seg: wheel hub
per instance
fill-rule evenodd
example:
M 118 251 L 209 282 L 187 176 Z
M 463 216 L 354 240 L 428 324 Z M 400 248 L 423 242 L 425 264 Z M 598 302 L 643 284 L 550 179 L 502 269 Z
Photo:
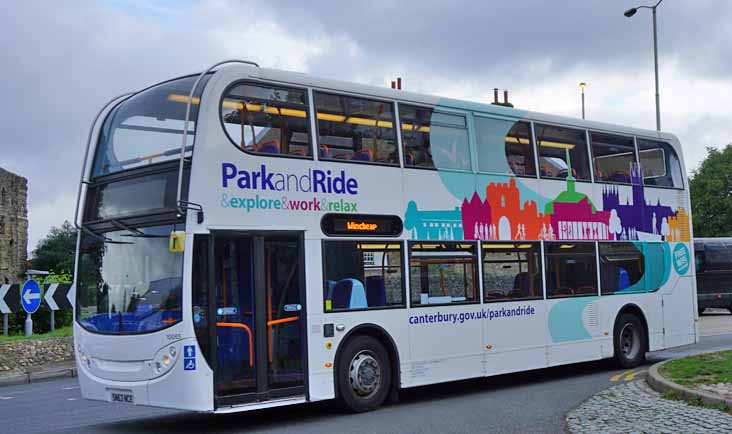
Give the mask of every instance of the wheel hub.
M 639 332 L 633 324 L 625 324 L 620 333 L 620 349 L 624 357 L 628 359 L 634 359 L 640 351 L 640 337 Z
M 367 351 L 362 351 L 353 358 L 350 365 L 350 380 L 352 388 L 359 396 L 366 397 L 374 394 L 379 389 L 381 382 L 381 368 L 379 362 L 371 352 Z

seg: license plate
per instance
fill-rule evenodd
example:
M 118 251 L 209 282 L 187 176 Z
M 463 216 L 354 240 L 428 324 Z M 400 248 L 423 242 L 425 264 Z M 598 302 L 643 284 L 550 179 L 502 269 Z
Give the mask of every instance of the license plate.
M 132 391 L 116 390 L 109 390 L 109 402 L 115 403 L 134 404 L 134 395 Z

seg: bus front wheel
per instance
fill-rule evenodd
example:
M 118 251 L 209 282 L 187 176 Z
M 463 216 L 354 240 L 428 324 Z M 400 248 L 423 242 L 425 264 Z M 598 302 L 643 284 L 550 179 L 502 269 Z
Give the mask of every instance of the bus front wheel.
M 378 408 L 384 401 L 389 393 L 391 385 L 391 361 L 388 353 L 382 344 L 375 338 L 368 336 L 356 336 L 348 341 L 345 345 L 340 356 L 337 368 L 337 380 L 340 402 L 346 409 L 355 412 L 364 412 Z
M 648 339 L 642 322 L 633 314 L 626 313 L 619 316 L 615 322 L 614 333 L 614 355 L 615 361 L 619 367 L 626 369 L 636 367 L 642 364 L 645 360 L 645 356 L 648 346 Z

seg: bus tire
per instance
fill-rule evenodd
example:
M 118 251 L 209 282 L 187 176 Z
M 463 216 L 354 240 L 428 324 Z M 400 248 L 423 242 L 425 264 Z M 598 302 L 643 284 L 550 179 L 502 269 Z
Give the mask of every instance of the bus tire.
M 391 361 L 388 353 L 382 344 L 376 339 L 370 336 L 360 335 L 348 340 L 345 345 L 339 358 L 337 369 L 337 381 L 340 403 L 346 410 L 354 412 L 364 412 L 373 410 L 380 407 L 389 394 L 391 387 L 392 376 Z
M 642 364 L 645 360 L 645 356 L 648 346 L 648 337 L 642 322 L 636 315 L 629 313 L 623 313 L 616 319 L 614 330 L 614 360 L 619 367 L 625 369 L 634 368 Z

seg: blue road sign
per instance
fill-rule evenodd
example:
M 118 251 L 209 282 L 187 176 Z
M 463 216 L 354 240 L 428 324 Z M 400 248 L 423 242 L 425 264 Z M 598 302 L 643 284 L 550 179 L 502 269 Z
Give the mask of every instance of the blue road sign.
M 34 280 L 29 278 L 23 285 L 20 292 L 21 304 L 23 308 L 27 313 L 32 314 L 36 312 L 40 306 L 41 302 L 41 286 Z
M 196 370 L 196 353 L 194 345 L 184 345 L 184 370 L 188 371 L 189 370 Z

